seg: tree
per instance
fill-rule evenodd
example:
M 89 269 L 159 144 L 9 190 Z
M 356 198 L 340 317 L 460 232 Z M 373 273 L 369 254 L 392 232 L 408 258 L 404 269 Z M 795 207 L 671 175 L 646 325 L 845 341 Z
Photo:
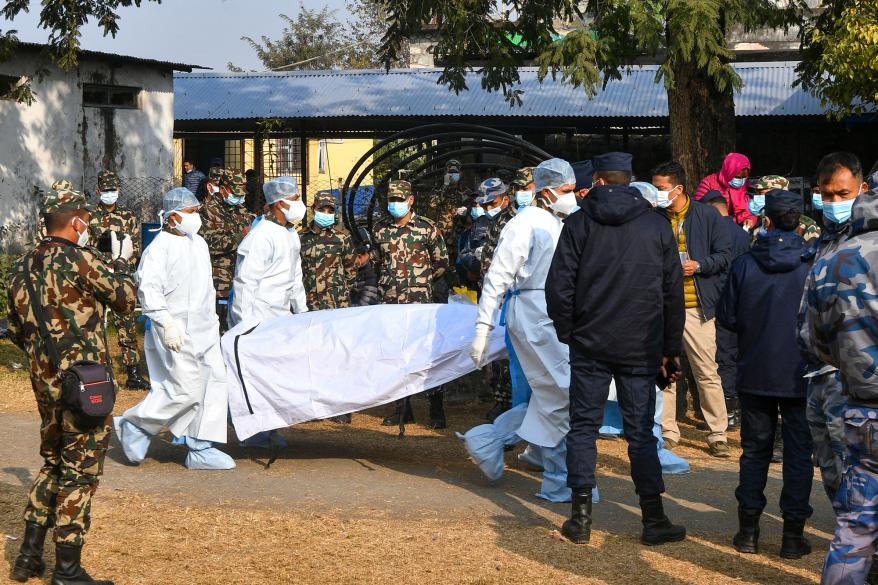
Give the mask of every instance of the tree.
M 295 19 L 281 13 L 280 18 L 287 23 L 279 39 L 274 40 L 262 35 L 260 43 L 247 36 L 241 38 L 250 44 L 265 67 L 272 70 L 317 70 L 337 68 L 350 69 L 377 67 L 382 63 L 377 54 L 386 28 L 386 15 L 381 4 L 375 0 L 356 0 L 350 5 L 351 17 L 348 21 L 338 20 L 335 12 L 324 6 L 319 10 L 311 10 L 300 4 Z M 241 72 L 240 68 L 229 62 L 229 70 Z M 395 59 L 391 65 L 397 66 L 401 59 Z M 402 49 L 403 57 L 407 58 L 404 45 Z
M 466 74 L 474 56 L 488 64 L 477 71 L 484 89 L 503 92 L 510 104 L 520 103 L 518 66 L 532 58 L 539 67 L 540 81 L 550 76 L 582 88 L 590 98 L 601 84 L 611 83 L 640 58 L 647 56 L 660 62 L 656 82 L 663 81 L 667 88 L 672 152 L 694 181 L 718 168 L 725 154 L 735 148 L 734 93 L 743 83 L 730 63 L 733 57 L 725 42 L 727 30 L 736 25 L 748 32 L 763 27 L 789 27 L 800 22 L 805 5 L 801 0 L 787 0 L 782 6 L 774 0 L 516 0 L 506 0 L 509 13 L 501 18 L 496 0 L 382 0 L 391 20 L 381 50 L 385 65 L 397 59 L 403 41 L 430 22 L 438 22 L 438 40 L 433 53 L 444 69 L 439 81 L 457 92 L 467 89 Z M 554 22 L 572 23 L 574 30 L 558 41 Z
M 807 20 L 803 33 L 803 59 L 798 68 L 801 85 L 821 99 L 824 107 L 830 106 L 836 117 L 866 113 L 878 106 L 878 0 L 828 0 L 823 3 L 822 10 Z
M 78 65 L 78 57 L 80 30 L 91 18 L 95 18 L 102 29 L 104 36 L 110 35 L 115 37 L 119 29 L 119 16 L 116 10 L 120 7 L 140 6 L 144 0 L 42 0 L 39 26 L 49 31 L 48 43 L 52 60 L 65 71 L 74 68 Z M 10 60 L 19 41 L 14 30 L 0 31 L 0 60 Z M 30 0 L 6 0 L 0 13 L 6 20 L 11 22 L 22 12 L 29 12 Z M 13 88 L 8 96 L 22 102 L 31 103 L 34 98 L 29 79 Z M 158 3 L 162 0 L 145 0 Z

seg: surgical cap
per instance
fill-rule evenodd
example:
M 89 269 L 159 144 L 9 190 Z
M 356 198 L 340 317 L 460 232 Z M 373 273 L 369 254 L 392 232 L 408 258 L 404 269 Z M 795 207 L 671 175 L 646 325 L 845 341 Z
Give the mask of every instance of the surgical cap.
M 264 184 L 263 190 L 267 204 L 273 204 L 279 201 L 299 194 L 298 184 L 296 178 L 288 176 L 283 176 L 272 180 Z
M 630 186 L 636 188 L 647 201 L 654 206 L 657 206 L 658 192 L 656 187 L 650 183 L 638 181 L 630 183 Z
M 184 187 L 177 187 L 167 192 L 163 198 L 163 215 L 166 220 L 170 212 L 200 206 L 199 201 L 191 191 Z
M 533 168 L 533 178 L 537 192 L 541 191 L 546 188 L 557 188 L 565 184 L 576 185 L 576 180 L 575 173 L 570 163 L 562 159 L 554 158 L 542 162 L 538 166 Z

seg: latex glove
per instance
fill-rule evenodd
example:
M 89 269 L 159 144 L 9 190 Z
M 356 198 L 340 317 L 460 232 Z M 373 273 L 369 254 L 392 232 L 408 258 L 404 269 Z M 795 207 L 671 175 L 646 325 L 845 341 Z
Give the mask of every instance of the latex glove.
M 132 239 L 127 234 L 118 234 L 114 231 L 110 231 L 111 247 L 111 253 L 113 260 L 121 259 L 127 261 L 126 262 L 130 260 L 134 252 Z
M 183 331 L 180 325 L 174 320 L 170 320 L 158 328 L 161 334 L 163 344 L 172 352 L 178 352 L 183 348 L 184 336 Z
M 476 368 L 481 369 L 487 354 L 487 350 L 488 338 L 491 330 L 491 326 L 483 323 L 477 323 L 475 334 L 470 350 L 470 356 Z
M 456 215 L 461 216 L 465 216 L 468 211 L 468 207 L 464 206 L 463 206 L 456 209 Z

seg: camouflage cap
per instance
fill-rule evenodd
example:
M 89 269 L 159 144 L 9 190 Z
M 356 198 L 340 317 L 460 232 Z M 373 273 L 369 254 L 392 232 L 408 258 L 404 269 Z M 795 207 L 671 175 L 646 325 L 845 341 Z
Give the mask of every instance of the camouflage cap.
M 119 178 L 115 172 L 107 170 L 102 170 L 98 175 L 98 187 L 99 191 L 118 191 L 120 184 Z
M 41 204 L 41 209 L 44 214 L 74 211 L 82 209 L 91 211 L 92 207 L 86 203 L 86 199 L 82 193 L 71 189 L 63 189 L 59 190 L 53 190 L 43 194 Z
M 73 188 L 72 182 L 66 179 L 56 180 L 51 186 L 51 189 L 56 191 L 65 190 L 69 190 Z
M 334 196 L 331 192 L 326 191 L 322 191 L 317 193 L 313 205 L 314 209 L 319 209 L 328 206 L 334 208 L 337 206 L 337 202 Z
M 233 195 L 240 196 L 246 195 L 246 182 L 239 170 L 225 170 L 220 179 L 220 185 L 228 188 Z
M 222 167 L 217 166 L 213 166 L 209 168 L 208 176 L 208 180 L 213 183 L 218 184 L 226 173 L 226 170 Z
M 786 190 L 789 185 L 788 179 L 778 175 L 766 175 L 761 177 L 752 185 L 752 189 L 758 191 L 776 189 Z
M 498 178 L 489 178 L 481 183 L 478 190 L 478 195 L 474 201 L 480 205 L 483 205 L 491 202 L 503 195 L 509 190 L 506 184 Z
M 512 186 L 519 186 L 523 187 L 533 182 L 532 167 L 525 167 L 518 170 L 515 174 L 512 181 Z
M 410 182 L 401 180 L 395 180 L 389 182 L 388 189 L 388 198 L 393 197 L 409 198 L 412 194 L 412 187 Z
M 446 171 L 450 171 L 453 170 L 459 172 L 462 165 L 460 161 L 456 159 L 449 159 L 446 164 Z

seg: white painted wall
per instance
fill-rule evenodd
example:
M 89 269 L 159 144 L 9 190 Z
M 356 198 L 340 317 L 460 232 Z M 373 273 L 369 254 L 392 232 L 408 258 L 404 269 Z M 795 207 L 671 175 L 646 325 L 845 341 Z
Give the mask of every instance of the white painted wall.
M 4 246 L 19 226 L 36 223 L 37 214 L 36 188 L 48 189 L 55 180 L 69 179 L 77 189 L 92 188 L 98 173 L 104 166 L 116 171 L 125 183 L 128 178 L 170 178 L 173 173 L 173 73 L 138 64 L 109 64 L 90 58 L 82 60 L 76 70 L 65 72 L 41 59 L 39 53 L 23 50 L 10 61 L 0 63 L 0 74 L 33 76 L 39 68 L 46 67 L 48 72 L 42 79 L 32 76 L 32 86 L 37 98 L 32 105 L 20 104 L 7 100 L 0 100 L 0 247 Z M 113 109 L 82 107 L 82 83 L 141 87 L 138 109 Z M 125 203 L 124 187 L 119 203 Z

